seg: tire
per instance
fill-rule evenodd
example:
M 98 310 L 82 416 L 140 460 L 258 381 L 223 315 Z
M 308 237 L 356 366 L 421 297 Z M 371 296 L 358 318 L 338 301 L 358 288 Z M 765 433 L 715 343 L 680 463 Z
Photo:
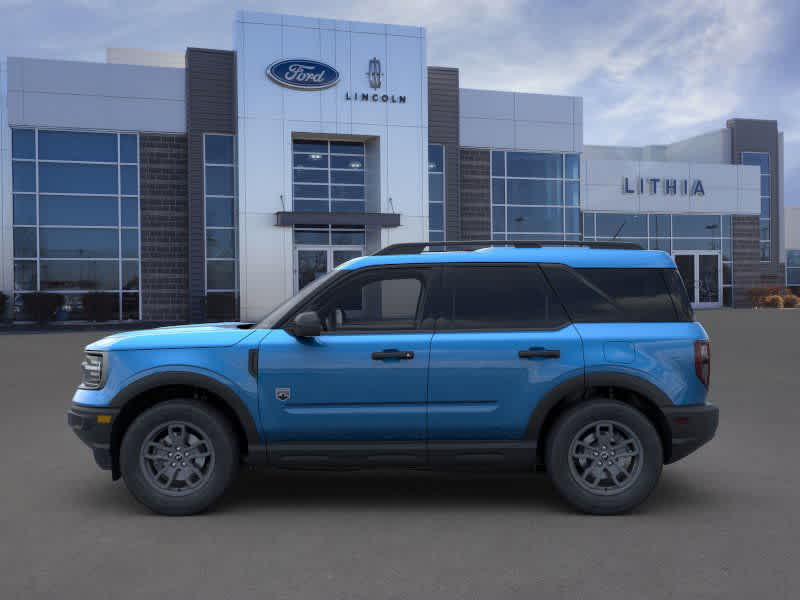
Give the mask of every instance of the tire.
M 546 440 L 545 463 L 550 480 L 563 499 L 576 509 L 585 513 L 599 515 L 613 515 L 629 512 L 645 501 L 658 483 L 663 465 L 663 448 L 659 434 L 646 416 L 634 408 L 621 402 L 605 399 L 595 399 L 568 409 L 555 423 Z
M 120 469 L 127 488 L 136 499 L 152 511 L 164 515 L 191 515 L 205 511 L 217 501 L 233 480 L 238 470 L 239 454 L 237 440 L 230 422 L 223 414 L 208 404 L 196 400 L 176 399 L 158 404 L 139 415 L 125 432 L 120 449 Z

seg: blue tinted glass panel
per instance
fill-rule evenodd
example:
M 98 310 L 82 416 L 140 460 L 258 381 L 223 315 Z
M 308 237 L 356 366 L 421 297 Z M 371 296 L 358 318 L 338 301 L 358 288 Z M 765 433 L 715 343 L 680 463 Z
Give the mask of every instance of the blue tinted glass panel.
M 565 231 L 572 233 L 580 233 L 580 211 L 576 206 L 571 208 L 565 208 Z
M 720 239 L 714 238 L 673 238 L 672 242 L 674 251 L 683 250 L 720 250 L 721 246 Z
M 800 286 L 800 268 L 793 268 L 787 270 L 787 285 L 792 286 Z
M 36 192 L 35 175 L 35 163 L 27 162 L 13 161 L 12 166 L 12 188 L 14 192 Z
M 761 207 L 760 216 L 763 218 L 768 218 L 770 215 L 770 198 L 766 197 L 761 197 Z
M 364 166 L 364 159 L 359 157 L 351 156 L 330 156 L 331 168 L 338 169 L 359 170 L 363 170 Z M 327 166 L 326 162 L 323 166 Z
M 492 176 L 505 176 L 505 153 L 501 151 L 493 151 L 491 155 L 491 172 Z
M 117 226 L 117 198 L 106 196 L 74 196 L 50 195 L 42 194 L 40 198 L 40 225 L 54 225 Z
M 722 227 L 721 232 L 722 230 L 722 236 L 726 237 L 730 237 L 732 234 L 732 217 L 729 215 L 723 215 L 721 218 Z
M 125 163 L 138 163 L 138 143 L 136 135 L 128 134 L 122 134 L 120 137 L 120 162 Z
M 364 184 L 364 170 L 351 170 L 341 171 L 333 170 L 331 173 L 331 183 L 352 184 Z M 443 177 L 440 175 L 430 175 L 430 177 Z
M 562 154 L 556 154 L 529 153 L 517 152 L 507 152 L 507 168 L 509 177 L 528 177 L 551 178 L 561 178 L 563 170 L 562 167 Z
M 121 178 L 121 194 L 126 195 L 138 195 L 138 168 L 135 166 L 120 166 Z
M 749 165 L 759 166 L 762 174 L 769 174 L 769 153 L 742 152 L 742 164 Z
M 580 183 L 567 181 L 565 184 L 565 205 L 570 206 L 578 207 L 580 204 Z
M 800 250 L 787 250 L 787 267 L 800 267 Z
M 137 198 L 130 198 L 124 197 L 121 199 L 122 209 L 122 215 L 121 226 L 135 227 L 138 226 L 139 216 L 138 203 Z
M 135 290 L 139 289 L 139 265 L 138 261 L 122 261 L 122 289 L 129 290 Z
M 216 164 L 234 164 L 234 138 L 231 136 L 207 135 L 205 138 L 205 162 Z
M 506 227 L 506 211 L 505 207 L 501 206 L 494 206 L 492 209 L 492 232 L 501 232 L 505 231 Z
M 365 245 L 365 232 L 347 232 L 332 230 L 332 243 L 335 245 Z
M 351 186 L 331 185 L 331 192 L 332 198 L 339 199 L 350 199 L 359 200 L 364 199 L 364 186 Z
M 40 160 L 90 161 L 95 162 L 118 162 L 117 145 L 117 134 L 58 131 L 43 131 L 39 130 L 39 140 L 38 155 Z
M 770 240 L 770 221 L 761 219 L 759 224 L 760 234 L 760 240 Z
M 431 144 L 429 147 L 429 172 L 443 172 L 444 167 L 443 163 L 444 157 L 444 153 L 443 146 L 438 144 Z
M 311 169 L 295 168 L 293 174 L 295 182 L 302 183 L 328 183 L 328 175 L 329 171 L 326 169 Z
M 12 129 L 12 158 L 31 159 L 35 159 L 35 134 L 34 130 L 28 129 Z
M 770 196 L 770 175 L 761 175 L 761 196 Z
M 429 241 L 438 242 L 444 241 L 444 233 L 440 231 L 436 232 L 437 231 L 430 231 L 429 234 Z
M 429 174 L 429 201 L 441 203 L 444 199 L 443 196 L 443 191 L 444 182 L 442 174 Z
M 13 194 L 13 223 L 16 225 L 36 225 L 36 207 L 35 200 L 36 196 L 33 194 Z
M 14 261 L 14 291 L 35 291 L 37 286 L 36 277 L 36 261 L 29 260 L 23 261 Z
M 721 235 L 721 224 L 719 215 L 673 215 L 673 235 L 677 237 L 717 237 Z
M 565 178 L 570 179 L 576 179 L 576 180 L 580 178 L 580 156 L 577 154 L 566 154 L 565 159 Z
M 443 223 L 444 219 L 443 214 L 443 204 L 439 203 L 435 203 L 430 205 L 429 210 L 429 228 L 436 230 L 443 230 Z
M 329 232 L 325 229 L 320 231 L 294 231 L 294 240 L 295 244 L 316 245 L 329 245 Z
M 596 213 L 596 236 L 623 237 L 643 237 L 647 236 L 647 217 L 640 215 L 616 213 Z
M 660 250 L 666 252 L 671 252 L 671 238 L 650 238 L 650 249 L 656 250 Z
M 328 156 L 325 154 L 311 153 L 313 154 L 293 154 L 293 166 L 298 167 L 323 168 L 328 168 Z M 343 166 L 338 168 L 348 168 L 345 166 L 352 162 L 357 163 L 362 163 L 360 159 L 345 157 L 340 157 Z
M 341 154 L 364 155 L 364 144 L 361 142 L 331 142 L 330 149 L 331 154 Z
M 139 231 L 136 229 L 122 229 L 121 234 L 122 250 L 121 254 L 123 258 L 138 258 L 139 254 Z
M 365 205 L 363 201 L 340 200 L 335 202 L 334 200 L 332 210 L 336 212 L 365 212 Z
M 119 256 L 118 249 L 117 229 L 82 229 L 60 228 L 41 228 L 39 234 L 40 256 L 51 258 L 115 258 Z
M 492 178 L 492 203 L 497 205 L 498 204 L 505 204 L 505 179 L 497 178 Z
M 329 204 L 327 200 L 322 201 L 316 200 L 307 200 L 301 199 L 299 200 L 295 199 L 293 205 L 295 211 L 329 211 Z
M 137 320 L 140 318 L 139 301 L 139 293 L 122 293 L 122 311 L 121 318 L 124 320 Z
M 233 229 L 206 229 L 206 250 L 208 258 L 235 258 L 235 237 Z
M 558 181 L 526 180 L 520 180 L 508 179 L 508 204 L 525 205 L 557 205 L 559 206 L 563 204 L 562 193 L 562 183 Z
M 568 233 L 566 234 L 565 235 L 565 239 L 569 241 L 580 241 L 582 235 L 573 233 Z
M 329 187 L 325 185 L 295 184 L 293 187 L 294 191 L 294 198 L 329 198 Z
M 770 260 L 771 254 L 771 247 L 769 242 L 760 242 L 760 260 L 765 262 Z
M 206 167 L 206 194 L 211 195 L 234 195 L 234 167 L 228 167 L 210 166 L 212 167 Z
M 671 236 L 671 226 L 670 215 L 664 214 L 653 214 L 649 216 L 649 228 L 651 237 L 667 237 Z
M 306 140 L 293 140 L 293 151 L 297 152 L 318 153 L 328 153 L 328 146 L 327 142 L 323 142 Z
M 234 289 L 236 280 L 235 273 L 235 262 L 231 260 L 220 260 L 216 261 L 207 261 L 207 289 Z
M 31 227 L 15 227 L 13 233 L 13 251 L 14 257 L 25 258 L 36 258 L 36 229 Z
M 90 260 L 56 261 L 41 260 L 41 278 L 40 282 L 42 290 L 114 290 L 119 289 L 118 261 L 94 261 Z
M 724 238 L 721 240 L 722 256 L 723 260 L 729 261 L 733 261 L 732 252 L 732 240 L 729 238 Z
M 595 234 L 594 221 L 594 213 L 585 213 L 583 216 L 583 232 L 584 238 L 593 238 Z
M 507 214 L 507 230 L 509 233 L 514 232 L 532 232 L 563 233 L 563 208 L 547 207 L 538 208 L 509 206 Z
M 39 163 L 40 192 L 69 193 L 118 194 L 117 183 L 117 165 L 95 165 L 73 164 Z
M 234 224 L 234 202 L 233 198 L 220 198 L 208 197 L 206 200 L 206 226 L 211 227 L 232 227 Z

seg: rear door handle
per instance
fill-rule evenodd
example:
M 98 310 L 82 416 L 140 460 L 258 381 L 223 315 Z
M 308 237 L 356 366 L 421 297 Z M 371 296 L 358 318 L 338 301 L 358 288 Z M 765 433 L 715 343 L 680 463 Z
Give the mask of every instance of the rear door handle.
M 372 353 L 372 360 L 381 360 L 394 359 L 409 360 L 414 358 L 414 351 L 401 351 L 393 349 L 386 350 Z
M 527 350 L 520 350 L 518 354 L 520 358 L 560 358 L 560 350 L 556 349 L 531 348 Z

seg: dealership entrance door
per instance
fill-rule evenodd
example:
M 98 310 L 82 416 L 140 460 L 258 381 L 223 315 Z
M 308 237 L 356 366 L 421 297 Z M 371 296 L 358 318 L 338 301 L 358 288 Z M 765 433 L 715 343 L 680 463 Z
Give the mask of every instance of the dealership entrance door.
M 693 251 L 674 253 L 673 257 L 685 284 L 690 301 L 695 308 L 716 308 L 722 306 L 722 280 L 721 257 L 719 251 Z
M 295 293 L 320 276 L 349 260 L 363 255 L 363 248 L 354 246 L 348 247 L 344 246 L 310 247 L 304 246 L 295 249 Z

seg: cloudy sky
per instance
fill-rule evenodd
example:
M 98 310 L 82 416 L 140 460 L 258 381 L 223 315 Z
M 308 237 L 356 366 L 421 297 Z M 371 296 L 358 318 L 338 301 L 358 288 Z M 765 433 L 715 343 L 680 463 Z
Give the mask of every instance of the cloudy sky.
M 324 17 L 420 25 L 427 27 L 429 64 L 461 68 L 461 86 L 584 96 L 585 143 L 638 145 L 664 143 L 723 126 L 731 116 L 777 119 L 785 135 L 786 203 L 800 204 L 800 40 L 796 28 L 800 18 L 800 3 L 792 0 L 657 0 L 625 2 L 571 0 L 538 2 L 519 0 L 390 0 L 385 2 L 330 0 L 231 0 L 143 0 L 131 1 L 93 0 L 53 1 L 39 0 L 0 0 L 0 55 L 103 60 L 105 47 L 134 47 L 182 51 L 186 46 L 231 48 L 233 17 L 237 8 Z

